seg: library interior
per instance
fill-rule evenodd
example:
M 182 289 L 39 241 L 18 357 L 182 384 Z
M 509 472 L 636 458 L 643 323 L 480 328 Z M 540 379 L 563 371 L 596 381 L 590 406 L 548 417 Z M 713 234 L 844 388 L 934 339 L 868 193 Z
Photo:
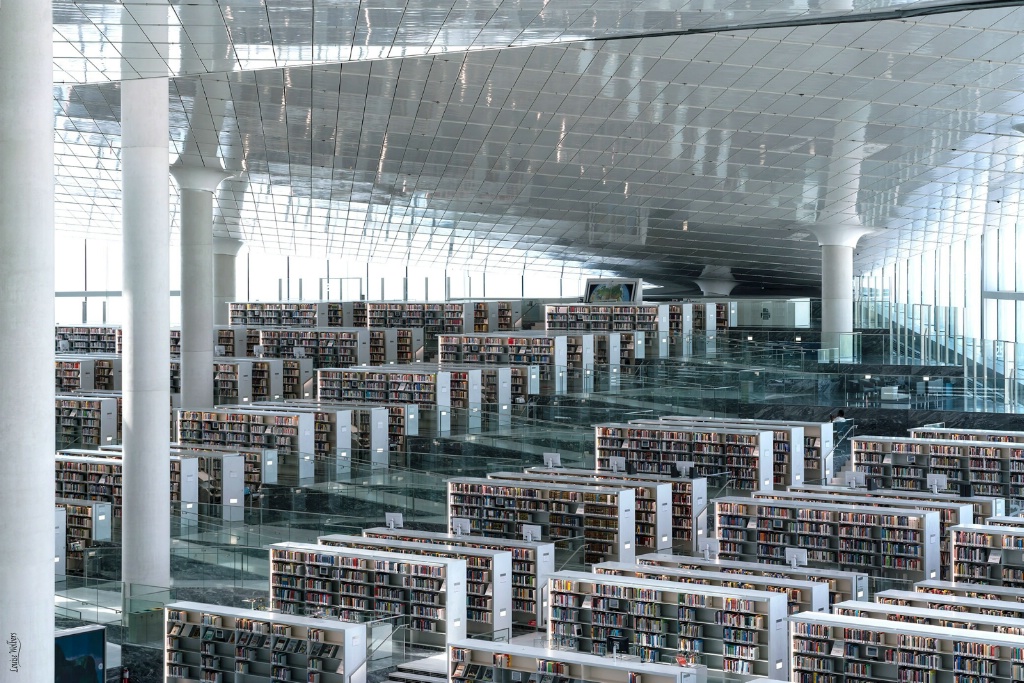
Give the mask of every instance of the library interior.
M 1024 248 L 1024 9 L 1020 1 L 826 0 L 359 0 L 4 0 L 0 6 L 0 322 L 0 682 L 181 683 L 765 683 L 1024 683 L 1024 270 L 1017 261 Z

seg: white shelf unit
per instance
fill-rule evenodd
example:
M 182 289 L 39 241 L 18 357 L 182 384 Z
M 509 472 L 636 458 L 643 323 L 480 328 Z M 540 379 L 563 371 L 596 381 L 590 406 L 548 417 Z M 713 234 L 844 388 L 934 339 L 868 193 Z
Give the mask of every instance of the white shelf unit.
M 566 364 L 568 387 L 570 391 L 581 392 L 594 392 L 595 366 L 595 355 L 596 335 L 590 333 L 570 332 L 565 335 L 566 343 Z
M 1024 431 L 950 428 L 924 427 L 918 427 L 907 430 L 911 438 L 931 439 L 958 440 L 990 442 L 1024 443 Z
M 175 452 L 208 451 L 220 451 L 240 454 L 244 457 L 245 485 L 255 492 L 264 484 L 278 484 L 278 458 L 276 449 L 268 448 L 249 448 L 233 446 L 221 446 L 171 443 L 171 450 Z
M 553 541 L 583 537 L 584 550 L 583 560 L 587 565 L 603 561 L 633 561 L 635 554 L 635 494 L 632 488 L 599 487 L 463 477 L 449 479 L 447 483 L 447 514 L 449 531 L 454 531 L 453 519 L 468 519 L 472 532 L 512 538 L 523 537 L 523 524 L 541 527 L 541 540 Z
M 594 363 L 602 368 L 607 367 L 609 372 L 621 365 L 621 345 L 622 341 L 620 332 L 607 332 L 593 332 L 594 344 Z
M 680 546 L 685 552 L 700 553 L 700 542 L 707 538 L 707 508 L 708 500 L 706 479 L 649 474 L 627 474 L 620 472 L 595 472 L 591 470 L 567 468 L 528 467 L 525 472 L 545 475 L 563 480 L 576 482 L 581 479 L 589 479 L 602 484 L 607 480 L 613 479 L 627 481 L 649 482 L 658 484 L 667 483 L 671 485 L 672 495 L 671 510 L 672 540 L 673 546 Z
M 994 526 L 1020 527 L 1024 525 L 1024 518 L 1004 515 L 997 515 L 995 516 L 991 516 L 984 520 L 984 524 Z
M 198 459 L 199 469 L 200 506 L 209 506 L 204 514 L 211 518 L 220 518 L 228 522 L 239 522 L 244 520 L 245 506 L 245 457 L 239 453 L 213 450 L 189 450 L 175 453 L 180 456 L 192 456 Z
M 246 356 L 247 331 L 244 326 L 236 326 L 214 325 L 215 343 L 215 356 L 219 346 L 222 351 L 219 355 L 226 357 L 242 357 Z
M 214 399 L 215 403 L 224 404 L 238 404 L 247 403 L 253 401 L 252 388 L 252 361 L 216 358 L 213 364 L 213 377 Z
M 993 616 L 967 612 L 952 612 L 947 609 L 924 608 L 873 602 L 848 601 L 834 606 L 832 614 L 848 616 L 963 629 L 972 631 L 992 633 L 996 632 L 1024 636 L 1024 619 L 1001 616 Z
M 302 454 L 312 455 L 314 451 L 314 420 L 308 413 L 282 410 L 255 410 L 219 408 L 212 411 L 178 410 L 178 442 L 235 446 L 243 448 L 272 448 L 277 450 L 279 457 L 298 456 Z
M 786 621 L 787 615 L 786 595 L 778 593 L 569 571 L 562 571 L 549 576 L 550 618 L 549 633 L 553 648 L 579 651 L 601 655 L 607 654 L 609 636 L 619 636 L 629 655 L 638 656 L 643 662 L 664 663 L 678 662 L 677 654 L 683 655 L 684 663 L 705 665 L 711 670 L 754 676 L 768 676 L 783 672 L 788 662 Z
M 693 353 L 694 315 L 694 303 L 670 303 L 669 308 L 669 332 L 670 356 L 677 358 L 689 358 Z
M 974 583 L 952 582 L 934 580 L 916 582 L 913 587 L 916 592 L 950 596 L 960 596 L 969 598 L 1024 603 L 1024 593 L 1016 587 L 988 585 Z
M 312 613 L 349 622 L 383 614 L 409 617 L 409 637 L 413 644 L 440 646 L 449 640 L 465 638 L 467 633 L 466 561 L 460 559 L 436 557 L 412 556 L 382 551 L 373 551 L 298 543 L 278 543 L 270 546 L 271 567 L 270 584 L 272 609 L 286 613 Z
M 863 472 L 866 479 L 873 479 L 875 487 L 915 491 L 928 490 L 927 477 L 930 473 L 945 475 L 948 481 L 947 490 L 958 494 L 970 489 L 971 495 L 1004 498 L 1024 498 L 1024 445 L 1000 442 L 918 439 L 895 437 L 864 436 L 852 439 L 851 465 L 854 471 Z
M 344 367 L 370 363 L 370 332 L 365 328 L 344 328 L 321 327 L 310 329 L 259 328 L 249 331 L 255 335 L 252 346 L 246 353 L 255 356 L 256 344 L 263 348 L 262 357 L 288 359 L 305 358 L 309 359 L 318 367 Z
M 512 559 L 512 616 L 515 624 L 544 628 L 547 623 L 547 576 L 555 571 L 555 545 L 550 542 L 504 539 L 491 537 L 458 535 L 450 533 L 376 527 L 362 530 L 363 535 L 368 538 L 392 539 L 409 543 L 430 544 L 444 547 L 489 549 L 510 552 Z
M 1008 683 L 1019 680 L 1018 667 L 1024 666 L 1024 639 L 1020 636 L 893 621 L 814 613 L 805 613 L 791 617 L 793 659 L 791 676 L 794 681 L 813 680 L 819 683 L 851 683 L 855 681 L 883 681 L 917 682 L 985 680 L 989 683 Z
M 259 411 L 276 410 L 295 411 L 313 416 L 314 440 L 311 459 L 304 456 L 300 462 L 299 478 L 305 480 L 315 476 L 317 463 L 329 470 L 333 468 L 334 476 L 346 476 L 350 474 L 352 461 L 359 458 L 386 467 L 388 460 L 386 431 L 382 429 L 363 428 L 362 413 L 371 413 L 379 422 L 386 418 L 386 411 L 378 407 L 358 407 L 313 401 L 297 400 L 285 402 L 267 402 L 251 406 L 251 410 Z
M 920 592 L 896 590 L 887 590 L 876 593 L 874 597 L 875 603 L 928 609 L 959 613 L 970 613 L 1024 620 L 1024 604 L 1017 602 L 965 597 L 957 595 L 942 595 Z
M 229 302 L 230 325 L 254 328 L 265 327 L 316 327 L 320 324 L 326 325 L 328 318 L 328 302 L 290 301 L 280 301 L 276 302 Z
M 849 568 L 878 576 L 908 580 L 936 579 L 940 574 L 940 513 L 913 509 L 873 507 L 804 501 L 767 500 L 727 497 L 714 500 L 714 526 L 721 557 L 728 559 L 753 559 L 768 563 L 787 563 L 785 552 L 789 547 L 807 549 L 808 562 L 811 566 Z
M 190 602 L 173 602 L 164 608 L 164 681 L 209 681 L 217 683 L 243 683 L 256 680 L 279 681 L 302 681 L 310 683 L 366 683 L 367 638 L 365 625 Z
M 872 507 L 903 508 L 913 510 L 924 510 L 938 512 L 940 516 L 940 563 L 941 573 L 939 578 L 951 579 L 951 566 L 950 529 L 958 525 L 974 523 L 973 506 L 966 502 L 945 501 L 905 500 L 890 498 L 862 497 L 855 494 L 793 492 L 789 491 L 777 492 L 754 492 L 753 497 L 757 499 L 772 499 L 796 501 L 829 502 L 846 505 L 858 505 Z
M 620 351 L 619 362 L 619 366 L 631 366 L 640 365 L 646 358 L 646 333 L 642 331 L 631 331 L 621 330 L 618 332 L 620 339 L 619 347 Z
M 278 400 L 284 397 L 284 388 L 283 379 L 284 369 L 282 360 L 276 359 L 261 358 L 248 361 L 251 365 L 250 377 L 251 395 L 249 402 L 255 401 Z M 236 403 L 246 403 L 246 401 L 236 401 Z M 216 404 L 221 401 L 215 400 Z
M 656 423 L 641 425 L 626 423 L 610 423 L 595 425 L 595 457 L 598 470 L 606 471 L 612 468 L 611 457 L 625 458 L 627 472 L 632 468 L 639 473 L 672 474 L 678 462 L 693 463 L 692 474 L 699 477 L 727 474 L 735 488 L 747 490 L 772 490 L 774 486 L 773 465 L 773 435 L 772 431 L 722 428 L 691 428 L 687 425 L 678 426 Z
M 451 373 L 444 370 L 432 371 L 414 366 L 383 366 L 322 369 L 317 371 L 317 391 L 319 401 L 348 401 L 372 404 L 414 404 L 420 406 L 421 429 L 434 428 L 438 434 L 447 434 L 451 428 Z
M 343 401 L 296 400 L 285 402 L 289 405 L 320 407 L 327 409 L 346 410 L 374 410 L 382 408 L 388 412 L 388 453 L 399 453 L 405 451 L 408 445 L 408 438 L 419 436 L 419 406 L 415 404 L 390 403 L 383 406 Z
M 866 573 L 841 570 L 828 568 L 824 569 L 802 566 L 794 567 L 787 565 L 768 565 L 763 563 L 676 555 L 648 554 L 637 558 L 637 565 L 707 571 L 718 571 L 724 573 L 792 579 L 826 583 L 829 588 L 829 604 L 855 599 L 867 599 L 869 595 L 869 578 Z
M 497 306 L 491 306 L 487 301 L 477 301 L 471 303 L 473 320 L 472 323 L 472 331 L 478 333 L 486 333 L 498 331 L 498 313 Z
M 54 568 L 55 580 L 60 581 L 67 575 L 67 533 L 66 522 L 67 512 L 63 507 L 57 506 L 54 509 Z
M 741 420 L 708 419 L 682 416 L 665 416 L 656 421 L 644 420 L 631 420 L 630 424 L 666 424 L 691 426 L 695 429 L 706 427 L 717 429 L 752 429 L 756 430 L 771 429 L 773 434 L 772 446 L 774 478 L 773 482 L 776 487 L 787 487 L 805 484 L 805 470 L 804 453 L 805 435 L 803 427 L 789 424 L 769 423 Z
M 58 394 L 55 398 L 56 428 L 58 448 L 65 448 L 69 446 L 87 447 L 91 446 L 95 447 L 116 442 L 118 429 L 117 424 L 117 400 L 113 398 L 100 398 Z
M 55 351 L 59 353 L 76 353 L 81 354 L 108 353 L 121 354 L 121 327 L 114 325 L 56 325 L 55 330 Z M 66 347 L 60 345 L 62 341 L 67 342 Z
M 492 302 L 497 304 L 497 331 L 512 331 L 521 329 L 523 320 L 522 303 L 520 300 L 509 300 L 505 301 Z
M 64 564 L 62 574 L 81 575 L 84 571 L 87 549 L 95 542 L 110 541 L 113 517 L 112 504 L 108 502 L 89 500 L 58 498 L 54 499 L 56 508 L 63 510 L 64 534 L 61 545 L 64 549 Z
M 95 389 L 95 375 L 94 360 L 85 357 L 57 355 L 55 361 L 55 391 L 65 393 L 83 389 L 88 390 Z
M 950 502 L 968 504 L 973 506 L 973 518 L 977 520 L 1004 514 L 1005 510 L 1005 499 L 1000 498 L 972 497 L 962 497 L 954 493 L 934 493 L 930 492 L 902 491 L 891 489 L 879 489 L 869 490 L 865 488 L 834 485 L 823 486 L 815 485 L 806 485 L 799 487 L 789 487 L 789 491 L 842 495 L 853 495 L 866 498 L 882 498 L 912 501 L 919 501 Z
M 664 483 L 613 478 L 599 480 L 584 476 L 572 476 L 561 474 L 552 475 L 534 472 L 515 472 L 501 471 L 488 473 L 487 479 L 511 480 L 544 483 L 568 483 L 580 486 L 592 486 L 622 488 L 632 488 L 635 494 L 636 544 L 636 552 L 652 552 L 671 549 L 673 540 L 672 526 L 672 487 L 668 482 Z
M 282 359 L 283 371 L 283 399 L 288 400 L 310 398 L 315 395 L 315 379 L 314 359 L 308 358 L 295 358 L 291 359 Z
M 619 304 L 579 304 L 550 304 L 545 307 L 545 326 L 548 331 L 585 332 L 613 331 L 639 334 L 634 339 L 637 343 L 636 352 L 629 355 L 631 360 L 642 359 L 646 356 L 653 358 L 666 358 L 669 354 L 670 310 L 668 304 L 633 303 Z
M 590 683 L 706 683 L 707 670 L 703 667 L 643 663 L 631 657 L 615 658 L 524 645 L 467 640 L 450 642 L 448 646 L 448 680 L 452 683 L 566 683 L 570 681 L 586 681 Z
M 788 613 L 793 614 L 804 611 L 828 612 L 829 608 L 829 585 L 825 582 L 794 579 L 790 577 L 742 576 L 724 571 L 687 569 L 636 565 L 609 562 L 595 565 L 593 569 L 594 573 L 653 580 L 677 582 L 780 593 L 786 596 Z
M 122 518 L 122 458 L 111 452 L 69 449 L 57 452 L 55 459 L 55 498 L 77 501 L 94 501 L 110 503 L 113 519 Z M 194 457 L 169 456 L 170 482 L 170 501 L 180 503 L 184 511 L 187 506 L 196 506 L 199 500 L 198 487 L 199 460 Z M 187 511 L 192 512 L 195 507 L 189 507 Z
M 420 557 L 444 557 L 465 560 L 466 566 L 467 632 L 477 634 L 483 633 L 512 638 L 512 552 L 478 548 L 449 548 L 421 543 L 338 534 L 317 537 L 318 545 L 395 553 Z
M 538 378 L 542 393 L 564 393 L 567 389 L 567 336 L 563 334 L 517 332 L 513 335 L 481 334 L 445 334 L 438 338 L 438 361 L 443 367 L 452 364 L 473 364 L 536 366 L 539 372 Z
M 957 582 L 1004 586 L 1024 589 L 1024 527 L 1015 527 L 962 524 L 950 528 L 952 555 L 952 581 Z
M 327 306 L 328 314 L 327 325 L 331 327 L 361 327 L 365 328 L 367 325 L 367 305 L 365 301 L 352 301 L 344 302 L 328 301 Z

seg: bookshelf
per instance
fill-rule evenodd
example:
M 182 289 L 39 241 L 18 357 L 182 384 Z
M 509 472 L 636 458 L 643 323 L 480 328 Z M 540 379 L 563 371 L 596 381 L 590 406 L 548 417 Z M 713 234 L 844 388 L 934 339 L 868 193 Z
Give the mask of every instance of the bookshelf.
M 317 537 L 317 544 L 326 546 L 350 548 L 374 551 L 376 550 L 419 557 L 444 557 L 464 560 L 466 565 L 467 632 L 506 635 L 511 638 L 512 620 L 512 555 L 510 551 L 467 547 L 453 548 L 396 540 L 337 534 Z
M 952 581 L 957 582 L 1024 588 L 1024 528 L 986 525 L 963 524 L 951 527 Z
M 113 517 L 112 503 L 107 502 L 76 499 L 58 498 L 54 499 L 56 507 L 64 511 L 64 526 L 65 536 L 63 544 L 65 551 L 65 559 L 64 574 L 80 575 L 84 572 L 86 550 L 95 542 L 110 541 Z
M 365 625 L 191 602 L 173 602 L 164 608 L 164 673 L 166 681 L 209 681 L 213 683 L 242 683 L 255 680 L 280 681 L 304 681 L 310 683 L 366 683 L 367 638 Z
M 632 488 L 635 494 L 636 552 L 650 552 L 671 549 L 673 544 L 672 521 L 672 505 L 673 493 L 671 484 L 646 481 L 608 478 L 599 480 L 584 476 L 552 475 L 533 472 L 513 472 L 501 471 L 487 474 L 487 478 L 492 479 L 547 483 L 570 483 L 574 485 L 621 488 Z
M 995 430 L 929 427 L 918 427 L 907 430 L 911 438 L 926 439 L 955 440 L 1015 443 L 1024 443 L 1024 432 L 1009 430 Z
M 866 573 L 846 570 L 813 568 L 804 566 L 794 567 L 787 565 L 768 565 L 763 563 L 677 555 L 650 554 L 637 557 L 637 565 L 712 571 L 726 573 L 792 579 L 826 583 L 829 588 L 829 605 L 846 600 L 858 600 L 867 599 L 869 595 L 869 578 Z
M 284 395 L 283 382 L 283 361 L 279 359 L 261 358 L 248 361 L 250 368 L 250 379 L 251 393 L 248 401 L 230 400 L 223 403 L 247 403 L 253 401 L 279 400 Z M 215 399 L 215 403 L 220 403 L 219 396 Z
M 567 389 L 566 377 L 568 340 L 567 335 L 518 332 L 515 336 L 475 334 L 446 334 L 438 337 L 438 361 L 443 366 L 454 364 L 521 366 L 534 366 L 538 367 L 540 387 L 543 393 L 564 393 Z
M 1024 446 L 1002 442 L 986 442 L 951 439 L 938 440 L 891 437 L 866 436 L 852 439 L 851 467 L 872 480 L 877 488 L 917 491 L 927 490 L 927 475 L 940 474 L 947 476 L 948 490 L 986 497 L 1015 498 L 1024 496 Z
M 114 442 L 117 435 L 117 400 L 113 398 L 102 398 L 57 394 L 55 398 L 56 436 L 57 448 L 98 446 Z
M 744 490 L 771 490 L 773 486 L 773 435 L 771 431 L 722 428 L 691 428 L 687 425 L 676 426 L 657 423 L 640 425 L 624 423 L 609 423 L 595 425 L 595 457 L 598 470 L 611 470 L 613 457 L 625 458 L 626 467 L 642 473 L 671 474 L 679 462 L 693 462 L 692 475 L 704 477 L 726 474 L 734 482 L 733 487 Z
M 638 330 L 632 331 L 620 330 L 619 333 L 620 342 L 619 347 L 620 352 L 619 361 L 619 366 L 633 366 L 640 365 L 646 358 L 646 333 Z
M 586 564 L 615 560 L 632 562 L 635 556 L 635 495 L 633 488 L 598 487 L 462 477 L 449 479 L 447 483 L 447 510 L 449 531 L 454 531 L 453 519 L 467 519 L 472 532 L 502 537 L 522 537 L 524 524 L 541 527 L 541 540 L 583 539 L 584 548 L 583 559 Z
M 311 458 L 314 451 L 314 420 L 312 414 L 281 410 L 252 411 L 221 408 L 210 411 L 177 410 L 177 441 L 186 444 L 205 444 L 237 446 L 241 448 L 272 448 L 277 450 L 279 457 Z
M 875 601 L 880 604 L 896 605 L 962 613 L 970 613 L 1019 619 L 1024 619 L 1024 604 L 1017 602 L 965 597 L 957 595 L 942 595 L 912 591 L 894 590 L 887 590 L 875 593 Z
M 229 302 L 230 325 L 254 328 L 267 327 L 317 327 L 319 322 L 328 320 L 328 307 L 326 302 L 304 302 L 283 301 L 279 302 Z
M 710 420 L 681 416 L 661 417 L 658 421 L 640 420 L 629 421 L 636 424 L 661 424 L 682 425 L 696 429 L 707 427 L 718 429 L 772 429 L 772 438 L 773 482 L 775 487 L 789 487 L 805 483 L 804 449 L 805 437 L 803 427 L 786 424 L 770 424 L 747 421 Z
M 450 642 L 448 646 L 448 680 L 452 683 L 565 683 L 572 681 L 595 683 L 704 683 L 708 680 L 704 667 L 643 663 L 631 658 L 612 658 L 562 650 L 553 650 L 529 645 L 466 640 Z
M 93 354 L 99 353 L 106 354 L 120 354 L 122 339 L 120 326 L 112 325 L 56 325 L 55 330 L 55 352 L 60 353 Z M 66 346 L 60 343 L 66 341 Z
M 950 582 L 938 580 L 917 581 L 913 586 L 916 592 L 950 596 L 960 596 L 969 598 L 999 601 L 1007 601 L 1024 603 L 1024 595 L 1017 587 L 978 584 L 976 583 Z
M 365 301 L 355 301 L 343 302 L 329 301 L 327 304 L 327 325 L 331 327 L 361 327 L 365 328 L 367 325 L 367 305 Z
M 843 495 L 854 495 L 865 498 L 884 498 L 897 500 L 946 502 L 963 503 L 973 505 L 973 519 L 980 519 L 1003 514 L 1005 510 L 1005 500 L 1000 498 L 972 497 L 962 497 L 955 493 L 941 493 L 906 491 L 899 491 L 891 489 L 879 489 L 869 490 L 865 488 L 859 488 L 835 485 L 824 486 L 814 485 L 806 485 L 799 487 L 790 487 L 789 491 Z
M 941 572 L 940 578 L 951 579 L 951 564 L 950 529 L 960 524 L 971 524 L 973 520 L 973 506 L 967 502 L 945 501 L 905 500 L 875 497 L 862 497 L 854 494 L 826 493 L 813 493 L 782 491 L 778 492 L 754 492 L 753 497 L 757 499 L 771 499 L 797 501 L 832 502 L 838 504 L 934 511 L 939 513 L 940 563 Z
M 237 453 L 244 457 L 244 483 L 253 492 L 257 491 L 263 484 L 278 484 L 278 459 L 276 449 L 252 448 L 243 448 L 235 446 L 224 446 L 171 443 L 172 452 L 215 451 Z
M 363 535 L 368 538 L 392 539 L 409 543 L 429 544 L 457 548 L 477 548 L 510 552 L 512 557 L 511 584 L 513 622 L 520 625 L 545 627 L 547 623 L 547 576 L 555 571 L 555 545 L 549 542 L 494 538 L 490 537 L 458 535 L 440 532 L 375 527 L 363 530 Z
M 711 670 L 754 676 L 768 676 L 784 669 L 788 661 L 785 623 L 787 614 L 786 596 L 778 593 L 569 571 L 561 571 L 549 576 L 550 617 L 549 632 L 554 649 L 574 650 L 600 655 L 608 654 L 609 636 L 618 636 L 630 655 L 638 657 L 644 662 L 665 663 L 677 662 L 677 654 L 683 654 L 684 663 L 705 665 Z
M 809 566 L 848 568 L 879 576 L 908 580 L 935 579 L 940 575 L 939 513 L 903 508 L 870 507 L 809 501 L 769 500 L 726 497 L 714 499 L 714 518 L 720 556 L 726 559 L 755 559 L 768 563 L 785 563 L 787 548 L 806 548 Z
M 529 473 L 540 474 L 575 483 L 583 479 L 589 479 L 601 483 L 610 479 L 670 484 L 672 492 L 671 515 L 673 548 L 677 546 L 687 552 L 696 553 L 700 551 L 700 542 L 707 538 L 707 480 L 702 478 L 694 478 L 649 474 L 627 474 L 619 472 L 596 473 L 590 470 L 567 468 L 528 467 L 524 470 Z
M 689 358 L 693 353 L 693 346 L 692 342 L 694 331 L 694 303 L 673 303 L 669 305 L 669 352 L 671 357 L 678 358 Z
M 594 361 L 598 366 L 607 367 L 610 372 L 621 364 L 622 353 L 621 349 L 622 341 L 620 332 L 593 332 L 594 344 Z
M 573 304 L 550 304 L 545 306 L 545 328 L 550 331 L 616 331 L 669 332 L 669 306 L 665 304 L 647 304 L 643 303 L 605 304 L 577 303 Z
M 114 520 L 122 517 L 122 460 L 114 454 L 102 452 L 77 449 L 57 451 L 55 459 L 55 498 L 73 501 L 93 501 L 109 503 Z M 198 490 L 199 470 L 198 458 L 171 456 L 169 462 L 171 480 L 170 501 L 181 503 L 183 508 L 189 505 L 197 505 L 199 498 Z
M 804 613 L 791 617 L 791 635 L 793 655 L 791 675 L 792 680 L 825 683 L 881 680 L 907 682 L 956 681 L 960 683 L 983 680 L 993 683 L 1016 681 L 1018 662 L 1024 663 L 1024 640 L 1019 636 L 929 625 L 830 614 Z
M 88 390 L 95 389 L 95 362 L 89 358 L 58 355 L 55 361 L 55 389 L 59 394 L 84 389 Z
M 262 357 L 286 359 L 308 359 L 317 367 L 344 367 L 370 363 L 370 332 L 365 328 L 337 328 L 321 327 L 317 328 L 288 329 L 284 328 L 261 328 L 250 331 L 256 334 L 248 355 L 255 355 L 256 345 L 262 346 Z
M 174 454 L 181 456 L 193 456 L 198 460 L 199 474 L 199 489 L 206 494 L 201 497 L 200 511 L 206 516 L 212 518 L 219 518 L 229 522 L 243 521 L 245 512 L 245 457 L 236 452 L 209 450 L 186 450 Z
M 226 357 L 246 357 L 246 351 L 247 331 L 244 326 L 234 326 L 214 325 L 215 343 L 215 354 L 218 346 L 222 351 L 219 355 Z
M 360 621 L 384 614 L 409 617 L 409 635 L 411 643 L 440 646 L 448 640 L 466 638 L 467 628 L 466 561 L 461 559 L 407 555 L 376 550 L 372 551 L 298 543 L 278 543 L 270 546 L 271 569 L 270 574 L 271 608 L 289 614 L 312 613 L 348 621 Z
M 313 379 L 315 375 L 314 364 L 314 358 L 293 358 L 291 359 L 282 359 L 282 398 L 286 400 L 309 398 L 315 394 Z
M 1017 527 L 1024 526 L 1024 518 L 1012 516 L 998 515 L 985 519 L 984 524 L 994 526 L 1000 526 Z
M 908 623 L 913 623 L 991 633 L 996 632 L 1024 636 L 1024 619 L 967 612 L 953 612 L 947 609 L 922 608 L 888 603 L 850 601 L 836 605 L 833 610 L 833 614 Z
M 238 404 L 251 402 L 253 398 L 253 375 L 254 365 L 253 361 L 219 358 L 215 358 L 213 367 L 214 402 L 220 404 Z M 265 363 L 261 373 L 261 381 L 269 386 L 272 372 L 269 363 Z M 276 388 L 280 389 L 280 366 L 276 366 Z
M 522 329 L 522 303 L 519 301 L 497 301 L 497 331 L 512 331 Z
M 388 452 L 395 453 L 400 453 L 405 451 L 409 444 L 409 437 L 419 436 L 419 407 L 415 404 L 408 404 L 390 403 L 383 406 L 343 401 L 320 401 L 304 399 L 286 402 L 290 405 L 355 410 L 374 410 L 383 409 L 387 411 Z
M 824 582 L 795 579 L 791 577 L 742 576 L 721 571 L 689 569 L 633 565 L 621 563 L 601 563 L 593 567 L 594 573 L 662 581 L 671 581 L 684 583 L 780 593 L 786 596 L 788 613 L 793 614 L 804 611 L 828 612 L 829 608 L 829 585 Z
M 362 367 L 322 369 L 317 371 L 317 396 L 320 401 L 339 401 L 373 404 L 413 404 L 421 407 L 419 417 L 422 429 L 435 428 L 439 434 L 448 433 L 451 428 L 451 373 L 444 370 L 431 371 L 414 365 L 404 366 Z

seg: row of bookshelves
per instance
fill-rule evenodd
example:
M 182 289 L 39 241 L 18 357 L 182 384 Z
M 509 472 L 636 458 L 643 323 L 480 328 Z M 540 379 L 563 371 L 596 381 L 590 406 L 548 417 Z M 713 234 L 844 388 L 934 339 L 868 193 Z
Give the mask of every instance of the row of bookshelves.
M 273 326 L 298 327 L 397 327 L 419 328 L 432 335 L 451 332 L 487 332 L 516 330 L 522 326 L 522 307 L 518 300 L 484 301 L 429 303 L 391 302 L 327 302 L 235 302 L 228 304 L 231 325 L 260 327 Z

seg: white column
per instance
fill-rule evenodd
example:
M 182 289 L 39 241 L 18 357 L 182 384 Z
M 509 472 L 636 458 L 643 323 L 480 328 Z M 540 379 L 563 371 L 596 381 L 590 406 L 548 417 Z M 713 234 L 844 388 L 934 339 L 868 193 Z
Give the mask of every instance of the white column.
M 841 335 L 853 332 L 853 258 L 856 245 L 860 238 L 872 231 L 857 224 L 819 224 L 810 228 L 817 238 L 822 251 L 822 348 L 838 348 Z
M 123 331 L 123 420 L 124 466 L 123 478 L 122 561 L 123 582 L 164 587 L 170 585 L 170 483 L 168 462 L 170 394 L 168 379 L 170 358 L 169 245 L 169 181 L 166 169 L 169 155 L 168 102 L 168 79 L 164 77 L 121 82 L 122 133 L 123 281 L 126 316 Z
M 733 277 L 730 266 L 713 266 L 709 265 L 704 267 L 699 277 L 694 281 L 701 290 L 704 296 L 728 296 L 739 283 Z
M 0 7 L 0 180 L 0 349 L 0 435 L 0 536 L 4 548 L 0 560 L 0 681 L 52 681 L 54 666 L 54 533 L 53 450 L 54 390 L 47 378 L 53 373 L 54 272 L 52 33 L 52 9 L 50 0 L 5 0 Z
M 182 404 L 184 408 L 200 410 L 212 408 L 214 404 L 213 370 L 214 348 L 213 217 L 213 193 L 221 181 L 231 175 L 218 168 L 175 166 L 170 169 L 180 188 L 181 294 L 181 374 Z
M 236 301 L 236 265 L 237 255 L 244 242 L 240 240 L 232 238 L 214 237 L 214 263 L 213 267 L 214 279 L 214 324 L 225 325 L 230 324 L 229 303 Z

